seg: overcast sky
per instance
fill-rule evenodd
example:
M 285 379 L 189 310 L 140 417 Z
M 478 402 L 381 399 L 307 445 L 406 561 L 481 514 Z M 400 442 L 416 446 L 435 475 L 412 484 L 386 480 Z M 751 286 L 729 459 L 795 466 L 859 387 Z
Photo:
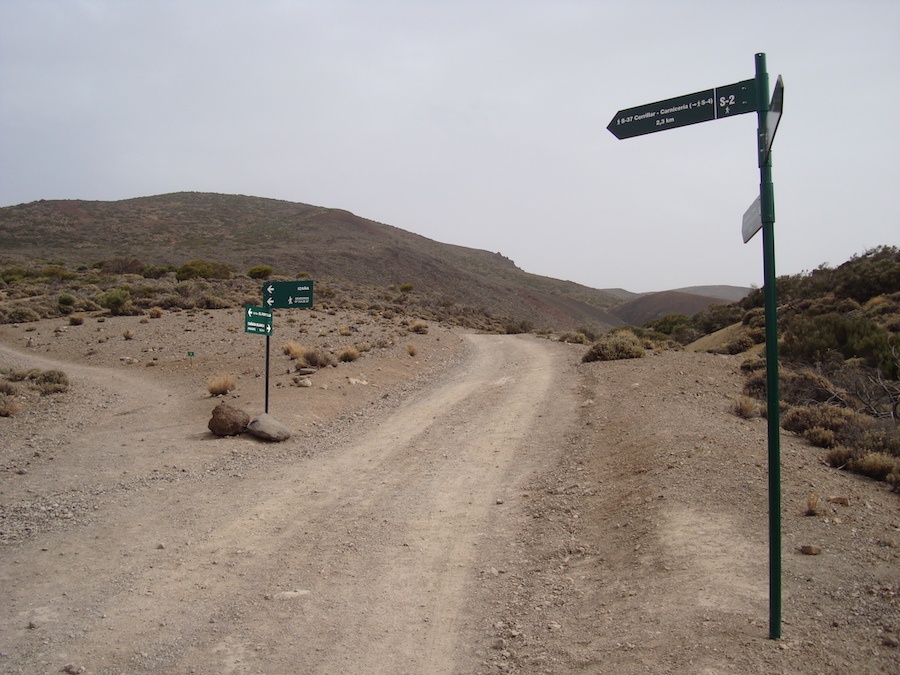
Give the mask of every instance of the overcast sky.
M 500 252 L 527 271 L 600 288 L 619 287 L 641 292 L 705 284 L 762 285 L 762 236 L 742 244 L 741 218 L 759 192 L 755 113 L 619 140 L 605 129 L 618 110 L 753 78 L 755 52 L 766 52 L 772 87 L 779 73 L 785 82 L 785 109 L 773 150 L 777 272 L 784 275 L 836 264 L 879 244 L 900 245 L 900 3 L 895 0 L 662 1 L 544 0 L 0 0 L 0 207 L 43 199 L 115 200 L 182 190 L 262 196 L 338 208 L 443 242 Z

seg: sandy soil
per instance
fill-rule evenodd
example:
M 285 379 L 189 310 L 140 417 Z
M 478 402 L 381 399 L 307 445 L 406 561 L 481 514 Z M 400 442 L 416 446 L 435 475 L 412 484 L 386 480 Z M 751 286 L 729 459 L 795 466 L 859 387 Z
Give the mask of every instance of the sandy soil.
M 900 499 L 885 486 L 827 468 L 816 449 L 783 435 L 783 639 L 769 640 L 766 421 L 740 419 L 729 408 L 741 391 L 740 358 L 670 352 L 632 361 L 581 365 L 583 348 L 528 336 L 469 335 L 432 325 L 424 336 L 366 318 L 314 313 L 275 326 L 270 412 L 295 432 L 290 441 L 271 445 L 247 436 L 216 438 L 205 428 L 214 405 L 205 384 L 214 373 L 235 373 L 239 386 L 226 400 L 254 415 L 263 410 L 264 338 L 243 334 L 235 310 L 172 314 L 150 321 L 125 316 L 68 327 L 62 319 L 0 328 L 0 368 L 62 368 L 73 383 L 66 394 L 24 397 L 22 413 L 0 420 L 0 667 L 5 673 L 674 673 L 900 673 Z M 312 388 L 295 387 L 292 364 L 274 345 L 288 338 L 333 349 L 362 338 L 380 344 L 357 361 L 314 373 Z M 804 516 L 810 491 L 822 496 L 817 515 Z M 802 555 L 804 545 L 820 547 L 821 555 Z

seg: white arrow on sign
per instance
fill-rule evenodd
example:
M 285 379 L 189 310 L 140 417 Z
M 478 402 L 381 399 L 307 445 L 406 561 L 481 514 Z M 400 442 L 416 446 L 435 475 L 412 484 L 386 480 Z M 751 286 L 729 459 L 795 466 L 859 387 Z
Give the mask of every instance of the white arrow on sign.
M 274 298 L 270 297 L 266 300 L 266 304 L 270 307 L 272 307 L 274 304 Z
M 267 288 L 266 290 L 269 294 L 273 294 L 275 289 L 274 286 L 270 284 Z

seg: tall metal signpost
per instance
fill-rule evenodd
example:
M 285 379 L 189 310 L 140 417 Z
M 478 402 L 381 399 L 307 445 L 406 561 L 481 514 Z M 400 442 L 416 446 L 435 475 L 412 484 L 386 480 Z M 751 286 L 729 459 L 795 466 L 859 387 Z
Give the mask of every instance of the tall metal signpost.
M 607 128 L 618 140 L 755 111 L 758 119 L 757 155 L 760 172 L 760 195 L 744 215 L 742 230 L 744 242 L 748 242 L 757 231 L 763 229 L 763 257 L 767 382 L 768 476 L 769 500 L 770 639 L 781 638 L 781 488 L 780 465 L 780 414 L 779 403 L 777 307 L 774 243 L 774 191 L 771 173 L 771 148 L 783 107 L 783 83 L 780 75 L 770 101 L 768 94 L 769 84 L 765 53 L 755 55 L 755 78 L 732 84 L 619 111 Z

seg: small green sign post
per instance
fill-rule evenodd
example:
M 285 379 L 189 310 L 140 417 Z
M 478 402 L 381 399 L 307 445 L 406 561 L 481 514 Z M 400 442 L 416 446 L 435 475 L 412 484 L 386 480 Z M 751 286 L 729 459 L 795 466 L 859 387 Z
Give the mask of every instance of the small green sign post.
M 268 336 L 272 334 L 273 326 L 272 320 L 273 316 L 272 312 L 264 307 L 260 307 L 247 305 L 245 308 L 244 318 L 245 318 L 244 330 L 246 333 L 266 335 Z
M 266 335 L 265 400 L 265 412 L 269 413 L 270 352 L 270 342 L 272 330 L 273 310 L 277 308 L 312 308 L 314 283 L 311 279 L 302 281 L 276 282 L 268 281 L 263 284 L 262 291 L 263 307 L 245 306 L 245 332 Z
M 741 82 L 618 111 L 607 128 L 618 140 L 755 111 L 758 121 L 758 162 L 760 170 L 760 195 L 744 215 L 742 231 L 745 244 L 761 228 L 763 233 L 764 294 L 767 376 L 768 471 L 769 486 L 770 639 L 781 638 L 781 488 L 780 465 L 780 414 L 779 405 L 777 308 L 774 248 L 774 191 L 771 174 L 771 148 L 783 108 L 783 82 L 779 75 L 771 101 L 768 96 L 769 84 L 765 53 L 757 53 L 755 57 L 755 78 Z

